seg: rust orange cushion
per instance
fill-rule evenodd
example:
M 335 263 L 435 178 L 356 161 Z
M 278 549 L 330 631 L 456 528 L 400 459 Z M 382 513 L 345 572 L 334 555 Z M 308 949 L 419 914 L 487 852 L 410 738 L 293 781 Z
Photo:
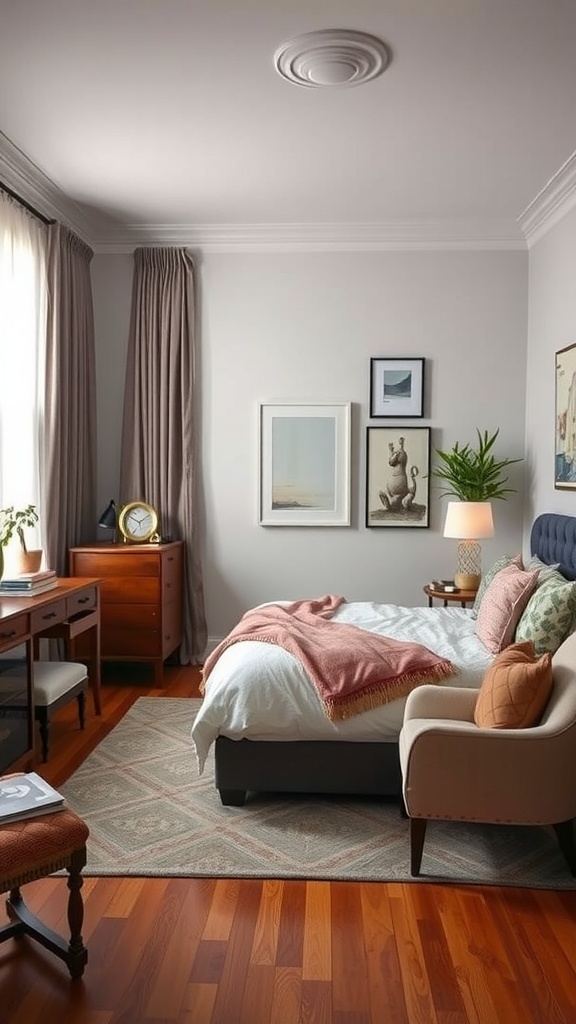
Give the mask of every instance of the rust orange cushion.
M 476 702 L 474 716 L 476 726 L 492 728 L 526 728 L 538 723 L 550 696 L 552 685 L 552 669 L 551 654 L 547 652 L 536 658 L 533 642 L 513 643 L 496 657 L 486 672 Z

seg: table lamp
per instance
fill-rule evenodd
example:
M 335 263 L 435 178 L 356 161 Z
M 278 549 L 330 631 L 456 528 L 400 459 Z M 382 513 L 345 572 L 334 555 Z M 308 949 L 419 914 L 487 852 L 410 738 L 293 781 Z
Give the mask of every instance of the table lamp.
M 453 501 L 448 503 L 444 529 L 444 537 L 459 539 L 457 556 L 458 566 L 454 578 L 455 586 L 465 590 L 478 590 L 481 577 L 481 546 L 477 541 L 494 536 L 494 528 L 491 502 L 463 502 Z

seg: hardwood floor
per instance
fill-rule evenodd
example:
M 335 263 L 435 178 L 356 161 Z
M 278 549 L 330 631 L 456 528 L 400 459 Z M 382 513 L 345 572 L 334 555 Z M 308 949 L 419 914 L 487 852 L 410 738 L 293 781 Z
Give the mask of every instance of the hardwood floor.
M 576 892 L 532 891 L 491 887 L 256 880 L 129 878 L 86 878 L 83 890 L 85 909 L 83 933 L 90 957 L 83 980 L 71 982 L 63 963 L 27 939 L 0 944 L 0 1021 L 6 1024 L 472 1024 L 576 1024 Z M 146 666 L 106 667 L 102 717 L 94 718 L 91 705 L 85 732 L 78 730 L 74 703 L 64 708 L 53 718 L 50 761 L 38 770 L 58 787 L 140 696 L 197 696 L 198 670 L 179 667 L 167 668 L 165 688 L 156 691 Z M 66 932 L 66 885 L 61 878 L 49 878 L 24 887 L 26 901 L 54 929 Z

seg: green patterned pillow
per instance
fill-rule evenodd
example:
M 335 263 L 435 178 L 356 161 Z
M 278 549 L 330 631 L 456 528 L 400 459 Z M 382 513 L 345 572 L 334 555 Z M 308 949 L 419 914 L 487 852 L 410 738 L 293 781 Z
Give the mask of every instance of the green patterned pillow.
M 559 573 L 557 571 L 560 567 L 560 563 L 554 563 L 548 564 L 543 562 L 539 557 L 534 555 L 530 559 L 527 565 L 525 565 L 525 569 L 528 571 L 538 570 L 538 585 L 539 585 L 549 578 L 558 577 Z M 565 582 L 564 577 L 561 577 L 562 582 Z
M 471 612 L 471 617 L 476 619 L 484 595 L 488 587 L 498 572 L 502 569 L 512 564 L 516 565 L 520 569 L 524 568 L 521 555 L 512 556 L 504 555 L 495 561 L 482 577 Z
M 538 586 L 531 597 L 521 617 L 516 630 L 515 642 L 532 641 L 537 655 L 547 652 L 554 653 L 571 630 L 576 612 L 576 582 L 569 582 L 559 573 L 555 573 Z

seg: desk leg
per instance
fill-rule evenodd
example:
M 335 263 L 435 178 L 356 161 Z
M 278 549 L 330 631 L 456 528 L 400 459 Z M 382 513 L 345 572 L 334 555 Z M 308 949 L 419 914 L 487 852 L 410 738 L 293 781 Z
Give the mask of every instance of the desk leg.
M 99 608 L 98 607 L 96 621 L 93 625 L 78 632 L 66 642 L 68 660 L 88 662 L 88 677 L 94 705 L 95 712 L 98 716 L 102 713 L 101 700 L 101 672 L 100 641 L 101 629 Z
M 101 702 L 101 671 L 100 648 L 100 615 L 98 614 L 97 622 L 90 631 L 91 635 L 92 657 L 91 662 L 90 681 L 95 711 L 98 716 L 102 713 Z

